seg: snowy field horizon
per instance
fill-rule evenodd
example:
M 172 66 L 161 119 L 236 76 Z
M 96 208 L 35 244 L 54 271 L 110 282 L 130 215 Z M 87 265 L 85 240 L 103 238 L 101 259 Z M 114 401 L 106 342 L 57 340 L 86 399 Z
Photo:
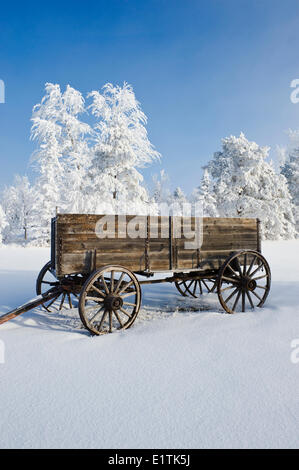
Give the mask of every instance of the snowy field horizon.
M 134 326 L 126 331 L 100 337 L 92 337 L 82 326 L 76 309 L 65 309 L 61 312 L 48 313 L 41 309 L 36 309 L 0 327 L 0 342 L 2 349 L 0 360 L 1 393 L 0 416 L 1 448 L 264 448 L 299 448 L 299 406 L 298 399 L 299 377 L 299 307 L 298 303 L 299 281 L 299 240 L 284 241 L 267 241 L 262 243 L 262 250 L 272 269 L 272 287 L 264 307 L 253 311 L 231 315 L 224 313 L 213 293 L 198 299 L 182 298 L 173 285 L 156 285 L 144 288 L 142 306 Z M 0 250 L 1 263 L 0 272 L 0 313 L 5 313 L 35 296 L 35 280 L 40 269 L 49 259 L 49 248 L 2 246 Z

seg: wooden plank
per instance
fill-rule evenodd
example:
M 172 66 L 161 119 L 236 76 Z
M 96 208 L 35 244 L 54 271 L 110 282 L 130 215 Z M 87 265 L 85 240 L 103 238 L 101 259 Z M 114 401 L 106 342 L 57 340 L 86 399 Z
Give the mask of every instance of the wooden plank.
M 220 218 L 203 218 L 203 244 L 199 253 L 196 249 L 185 250 L 185 242 L 191 242 L 194 238 L 195 218 L 186 218 L 173 218 L 174 223 L 185 223 L 181 238 L 175 238 L 175 232 L 173 236 L 171 258 L 170 260 L 169 227 L 169 216 L 150 218 L 149 234 L 146 230 L 143 238 L 118 237 L 118 217 L 115 218 L 115 232 L 108 232 L 109 236 L 113 235 L 117 238 L 98 238 L 95 229 L 96 224 L 104 215 L 66 214 L 59 214 L 56 219 L 55 256 L 56 269 L 58 275 L 76 272 L 89 272 L 94 262 L 94 253 L 96 249 L 96 266 L 108 264 L 121 264 L 134 271 L 145 269 L 145 260 L 146 256 L 151 270 L 169 270 L 171 259 L 174 267 L 192 269 L 198 265 L 198 258 L 207 265 L 215 265 L 221 263 L 232 251 L 244 248 L 257 249 L 258 241 L 256 219 Z M 148 218 L 142 216 L 139 220 L 146 225 Z M 129 215 L 126 219 L 127 223 L 137 216 Z M 148 233 L 150 238 L 146 242 Z M 153 237 L 158 234 L 158 238 Z
M 72 241 L 64 240 L 63 244 L 63 248 L 64 252 L 73 252 L 91 250 L 96 250 L 100 252 L 121 252 L 129 254 L 133 252 L 138 252 L 143 253 L 145 248 L 144 240 L 133 240 L 129 239 L 129 241 L 117 240 L 94 240 L 90 239 L 86 241 Z
M 73 273 L 88 273 L 103 266 L 110 264 L 118 264 L 128 268 L 133 271 L 145 269 L 145 263 L 144 258 L 140 257 L 130 257 L 130 259 L 122 254 L 111 256 L 108 254 L 96 255 L 96 263 L 92 252 L 87 252 L 83 253 L 74 254 L 66 253 L 62 255 L 62 259 L 61 266 L 60 275 L 68 274 Z

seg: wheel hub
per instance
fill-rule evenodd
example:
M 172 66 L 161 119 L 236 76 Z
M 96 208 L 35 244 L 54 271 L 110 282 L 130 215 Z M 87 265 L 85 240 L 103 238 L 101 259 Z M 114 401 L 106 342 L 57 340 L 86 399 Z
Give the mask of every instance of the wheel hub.
M 257 285 L 256 281 L 253 279 L 249 279 L 247 283 L 247 289 L 250 291 L 256 290 L 255 289 Z
M 243 289 L 251 291 L 255 290 L 257 284 L 255 280 L 250 278 L 251 277 L 243 276 L 242 277 L 240 281 L 240 287 Z
M 121 297 L 112 295 L 107 295 L 107 296 L 104 301 L 104 307 L 108 310 L 116 310 L 120 309 L 123 305 L 123 300 Z

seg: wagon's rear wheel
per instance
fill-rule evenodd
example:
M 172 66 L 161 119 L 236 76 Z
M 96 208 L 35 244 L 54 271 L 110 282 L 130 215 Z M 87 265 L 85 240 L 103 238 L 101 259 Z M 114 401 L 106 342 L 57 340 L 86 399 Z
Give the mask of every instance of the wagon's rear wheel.
M 89 331 L 96 335 L 111 333 L 115 331 L 129 328 L 135 320 L 139 311 L 141 302 L 141 291 L 139 283 L 135 275 L 127 269 L 121 266 L 112 265 L 104 267 L 91 274 L 83 286 L 79 302 L 79 313 L 83 324 Z
M 220 303 L 227 313 L 234 313 L 238 311 L 244 312 L 249 308 L 261 307 L 264 303 L 269 293 L 271 281 L 271 274 L 269 266 L 265 258 L 258 252 L 251 250 L 245 250 L 232 254 L 224 263 L 219 272 L 217 286 L 217 291 Z
M 192 280 L 181 280 L 175 282 L 175 286 L 182 296 L 191 296 L 197 298 L 201 295 L 208 293 L 213 292 L 216 286 L 216 279 L 194 279 Z
M 51 262 L 48 262 L 41 270 L 38 276 L 36 283 L 36 291 L 37 295 L 43 294 L 47 291 L 52 288 L 61 286 L 63 282 L 58 280 L 55 275 L 51 268 Z M 59 311 L 65 308 L 70 308 L 77 307 L 78 301 L 78 295 L 72 292 L 63 291 L 58 293 L 56 297 L 42 306 L 45 309 L 49 312 L 57 310 Z M 69 283 L 71 277 L 65 277 L 66 283 Z

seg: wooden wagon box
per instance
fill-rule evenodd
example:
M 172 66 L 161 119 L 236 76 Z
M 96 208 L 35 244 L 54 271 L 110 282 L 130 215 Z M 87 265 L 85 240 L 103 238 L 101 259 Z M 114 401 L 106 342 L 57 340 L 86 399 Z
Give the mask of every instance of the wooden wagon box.
M 58 278 L 68 274 L 87 273 L 106 265 L 112 264 L 126 266 L 130 271 L 144 273 L 172 271 L 174 272 L 207 269 L 218 269 L 231 252 L 241 249 L 248 249 L 260 251 L 259 220 L 254 218 L 213 218 L 205 217 L 201 219 L 170 216 L 151 217 L 147 216 L 138 216 L 139 225 L 147 228 L 140 231 L 138 238 L 130 238 L 126 232 L 126 227 L 136 222 L 136 215 L 125 216 L 125 230 L 119 230 L 120 219 L 116 215 L 113 233 L 108 233 L 109 238 L 98 238 L 97 224 L 105 215 L 69 214 L 59 214 L 52 220 L 51 251 L 51 262 Z M 196 223 L 200 224 L 202 240 L 200 248 L 186 248 L 186 243 L 191 242 L 194 237 Z M 184 222 L 190 230 L 186 229 L 178 236 L 177 226 L 183 226 Z
M 270 290 L 271 280 L 270 267 L 261 253 L 259 220 L 252 218 L 205 218 L 165 216 L 116 216 L 72 214 L 58 214 L 52 221 L 51 246 L 51 260 L 41 269 L 36 282 L 36 292 L 39 297 L 1 316 L 1 324 L 41 304 L 49 313 L 52 308 L 61 311 L 67 303 L 70 309 L 77 307 L 83 324 L 92 334 L 100 335 L 126 329 L 133 325 L 141 306 L 141 285 L 172 282 L 181 296 L 196 298 L 209 293 L 217 294 L 221 307 L 229 314 L 263 306 Z M 171 272 L 165 276 L 149 279 L 141 279 L 136 274 L 150 277 L 157 272 Z

